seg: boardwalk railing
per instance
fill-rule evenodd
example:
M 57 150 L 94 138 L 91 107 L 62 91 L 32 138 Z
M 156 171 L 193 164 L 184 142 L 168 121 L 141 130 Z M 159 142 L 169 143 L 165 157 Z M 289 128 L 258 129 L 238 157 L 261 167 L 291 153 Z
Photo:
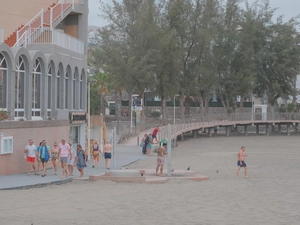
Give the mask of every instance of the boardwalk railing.
M 256 113 L 230 113 L 232 114 L 221 113 L 215 114 L 211 113 L 206 115 L 199 114 L 182 117 L 175 120 L 175 125 L 173 117 L 168 118 L 168 123 L 172 125 L 172 140 L 181 133 L 203 128 L 209 128 L 223 126 L 229 126 L 227 127 L 238 125 L 260 124 L 277 123 L 289 123 L 298 125 L 300 122 L 300 113 L 270 113 L 266 114 Z M 162 121 L 146 121 L 146 122 L 132 128 L 128 127 L 121 132 L 119 136 L 119 143 L 127 140 L 138 135 L 145 130 L 148 130 L 155 127 L 156 125 L 160 125 L 160 132 L 159 134 L 160 138 L 167 137 L 167 127 L 162 125 Z

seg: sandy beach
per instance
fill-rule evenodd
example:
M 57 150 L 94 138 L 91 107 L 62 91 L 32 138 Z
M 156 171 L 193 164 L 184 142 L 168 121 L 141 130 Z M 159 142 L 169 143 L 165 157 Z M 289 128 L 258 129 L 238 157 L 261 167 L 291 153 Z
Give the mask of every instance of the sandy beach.
M 180 178 L 172 179 L 164 184 L 117 183 L 110 181 L 99 180 L 94 182 L 77 180 L 65 185 L 25 190 L 0 191 L 0 224 L 19 225 L 36 225 L 99 224 L 167 224 L 171 225 L 178 224 L 229 225 L 268 224 L 272 225 L 297 224 L 300 220 L 300 159 L 299 136 L 274 135 L 269 137 L 252 135 L 246 136 L 239 135 L 227 137 L 220 135 L 209 138 L 202 136 L 196 139 L 188 138 L 184 141 L 178 141 L 178 147 L 172 150 L 172 165 L 174 169 L 186 169 L 189 165 L 192 170 L 211 177 L 206 181 L 193 181 Z M 238 179 L 235 175 L 236 169 L 237 153 L 242 145 L 246 145 L 246 162 L 249 168 L 249 179 L 244 179 L 242 170 Z M 139 161 L 128 166 L 128 168 L 147 169 L 155 168 L 156 156 L 152 155 L 148 159 Z

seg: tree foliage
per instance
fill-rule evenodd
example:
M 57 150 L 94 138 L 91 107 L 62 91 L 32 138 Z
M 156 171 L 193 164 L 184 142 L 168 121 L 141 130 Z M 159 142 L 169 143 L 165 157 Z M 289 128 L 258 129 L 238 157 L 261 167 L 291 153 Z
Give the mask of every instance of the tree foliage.
M 124 90 L 131 94 L 137 93 L 143 98 L 146 88 L 162 98 L 162 115 L 165 120 L 165 100 L 172 99 L 175 94 L 180 94 L 181 114 L 189 114 L 189 103 L 199 98 L 203 111 L 203 101 L 208 102 L 213 92 L 217 93 L 226 110 L 237 108 L 237 96 L 246 97 L 250 93 L 254 93 L 259 97 L 267 97 L 269 105 L 274 106 L 280 97 L 286 99 L 291 95 L 296 96 L 295 85 L 296 76 L 299 72 L 299 61 L 300 49 L 299 44 L 298 21 L 296 16 L 287 22 L 283 22 L 282 17 L 274 18 L 274 9 L 270 8 L 269 0 L 257 1 L 251 5 L 246 2 L 245 8 L 241 6 L 242 1 L 238 0 L 132 0 L 114 1 L 111 6 L 100 0 L 101 4 L 101 15 L 108 21 L 108 25 L 101 29 L 101 46 L 92 52 L 90 62 L 103 70 L 110 78 L 113 89 L 120 93 Z

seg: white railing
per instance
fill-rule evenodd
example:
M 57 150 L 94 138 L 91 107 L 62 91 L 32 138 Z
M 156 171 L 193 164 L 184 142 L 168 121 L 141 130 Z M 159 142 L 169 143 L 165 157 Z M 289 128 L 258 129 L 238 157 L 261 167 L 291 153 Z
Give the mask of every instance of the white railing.
M 70 50 L 81 54 L 84 54 L 84 42 L 81 41 L 71 36 L 51 28 L 39 28 L 37 29 L 28 29 L 22 36 L 18 42 L 19 46 L 27 46 L 27 44 L 53 44 Z
M 56 30 L 53 30 L 52 35 L 53 33 L 53 38 L 52 43 L 59 46 L 73 51 L 82 54 L 84 54 L 84 42 L 81 41 L 71 36 L 64 33 L 60 32 Z
M 19 30 L 17 30 L 16 35 L 16 40 L 17 40 L 14 46 L 18 46 L 18 47 L 22 46 L 27 42 L 23 40 L 26 36 L 29 38 L 32 36 L 30 32 L 28 32 L 25 34 L 28 29 L 32 29 L 45 28 L 44 23 L 46 23 L 46 27 L 50 26 L 51 29 L 54 21 L 55 22 L 60 16 L 62 20 L 64 15 L 65 10 L 66 12 L 71 6 L 73 10 L 74 9 L 74 5 L 77 4 L 85 4 L 84 0 L 59 0 L 61 1 L 57 2 L 55 6 L 50 8 L 50 12 L 47 12 L 43 9 L 34 17 L 23 27 Z M 1 30 L 0 33 L 1 35 Z M 0 39 L 1 41 L 1 36 Z
M 3 43 L 4 41 L 4 28 L 0 26 L 0 43 Z
M 42 10 L 34 17 L 24 26 L 19 30 L 17 30 L 16 35 L 16 40 L 17 40 L 14 46 L 21 46 L 24 41 L 19 41 L 22 36 L 23 39 L 26 35 L 24 37 L 24 35 L 28 29 L 34 28 L 34 29 L 43 27 L 43 19 L 44 9 L 40 9 Z M 35 21 L 39 21 L 38 26 L 39 27 L 32 27 Z
M 60 16 L 62 20 L 63 18 L 63 13 L 68 9 L 69 9 L 71 6 L 73 10 L 74 8 L 75 0 L 61 0 L 53 7 L 51 7 L 50 12 L 50 25 L 51 29 L 52 27 L 53 22 L 57 20 Z
M 284 122 L 289 123 L 300 123 L 300 113 L 270 113 L 263 119 L 264 115 L 260 113 L 229 113 L 231 114 L 223 113 L 212 113 L 205 115 L 200 114 L 194 115 L 184 116 L 181 118 L 176 119 L 176 123 L 173 125 L 173 117 L 168 118 L 167 123 L 172 124 L 172 138 L 176 138 L 176 133 L 181 132 L 185 132 L 200 128 L 209 127 L 228 126 L 232 126 L 235 124 L 258 124 L 273 123 L 280 122 L 284 124 Z M 158 124 L 162 124 L 162 121 L 158 121 L 152 122 L 148 121 L 131 128 L 133 129 L 128 128 L 121 131 L 119 139 L 119 143 L 131 138 L 135 137 L 144 130 L 149 130 L 151 127 L 152 129 Z M 167 137 L 167 126 L 162 126 L 160 129 L 160 134 L 159 134 L 161 138 Z

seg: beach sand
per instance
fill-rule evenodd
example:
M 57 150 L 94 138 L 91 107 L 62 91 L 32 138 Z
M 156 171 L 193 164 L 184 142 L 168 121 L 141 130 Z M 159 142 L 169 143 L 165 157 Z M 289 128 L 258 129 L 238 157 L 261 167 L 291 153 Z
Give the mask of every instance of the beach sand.
M 196 139 L 188 138 L 184 141 L 178 141 L 178 147 L 172 150 L 172 166 L 176 173 L 176 169 L 186 169 L 189 165 L 192 170 L 211 177 L 207 181 L 193 181 L 179 178 L 170 180 L 164 184 L 117 183 L 110 181 L 99 180 L 95 182 L 76 180 L 66 185 L 24 190 L 0 191 L 0 224 L 18 225 L 79 224 L 135 224 L 139 225 L 148 224 L 178 224 L 229 225 L 268 224 L 272 225 L 287 224 L 297 224 L 300 220 L 300 162 L 299 136 L 286 136 L 282 135 L 268 136 L 257 136 L 253 135 L 245 136 L 240 135 L 227 137 L 218 135 L 210 138 L 202 136 Z M 249 179 L 243 179 L 243 170 L 241 170 L 239 179 L 235 175 L 236 169 L 237 153 L 242 145 L 246 145 L 246 162 L 249 168 Z M 155 168 L 156 156 L 152 155 L 148 159 L 136 162 L 128 166 L 128 168 L 147 169 Z M 167 160 L 164 168 L 167 169 Z

